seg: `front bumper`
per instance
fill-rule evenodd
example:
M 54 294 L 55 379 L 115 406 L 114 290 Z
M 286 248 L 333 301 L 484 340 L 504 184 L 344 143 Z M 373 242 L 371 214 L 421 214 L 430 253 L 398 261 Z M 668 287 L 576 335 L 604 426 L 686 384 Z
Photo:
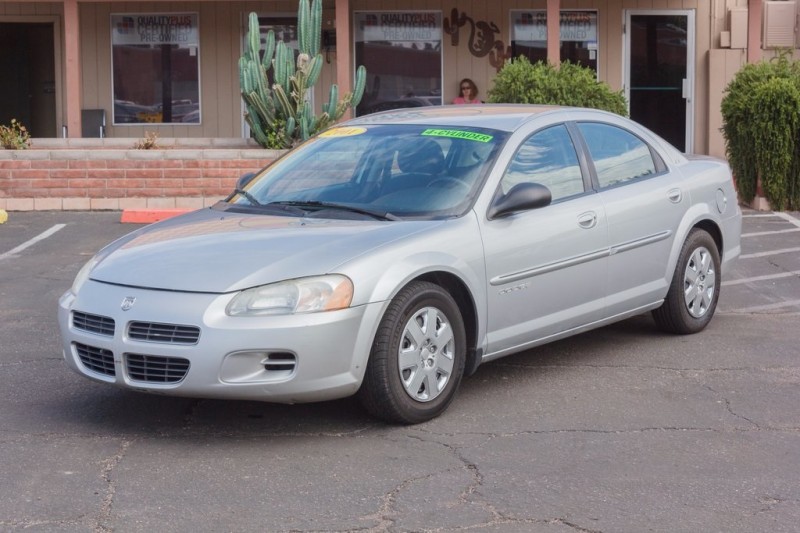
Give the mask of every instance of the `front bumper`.
M 67 291 L 59 300 L 59 320 L 65 360 L 71 369 L 93 380 L 136 390 L 177 396 L 255 400 L 289 403 L 327 400 L 352 395 L 357 391 L 362 381 L 372 342 L 384 305 L 377 303 L 331 312 L 265 317 L 228 317 L 224 308 L 234 295 L 175 292 L 117 286 L 89 280 L 83 285 L 78 296 Z M 122 310 L 122 302 L 136 299 L 128 310 Z

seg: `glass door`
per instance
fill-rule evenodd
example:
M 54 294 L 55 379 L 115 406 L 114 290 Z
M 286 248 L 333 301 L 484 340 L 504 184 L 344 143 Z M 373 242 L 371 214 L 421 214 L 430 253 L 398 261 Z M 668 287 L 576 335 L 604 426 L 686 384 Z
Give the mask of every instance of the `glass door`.
M 625 91 L 629 104 L 631 118 L 657 133 L 681 150 L 690 153 L 693 149 L 694 38 L 694 11 L 642 11 L 628 10 L 625 17 Z
M 33 137 L 57 137 L 57 90 L 54 45 L 54 23 L 0 22 L 0 70 L 3 74 L 3 80 L 0 84 L 0 124 L 9 125 L 13 118 L 22 123 Z

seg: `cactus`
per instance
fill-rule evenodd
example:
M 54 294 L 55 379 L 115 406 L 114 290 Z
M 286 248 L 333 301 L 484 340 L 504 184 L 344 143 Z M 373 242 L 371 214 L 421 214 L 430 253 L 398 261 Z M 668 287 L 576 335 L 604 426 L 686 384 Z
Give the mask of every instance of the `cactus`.
M 316 116 L 308 99 L 308 92 L 318 83 L 324 60 L 320 52 L 322 13 L 322 0 L 299 0 L 298 15 L 298 32 L 299 54 L 295 62 L 295 51 L 283 42 L 276 42 L 272 29 L 266 33 L 264 52 L 261 56 L 261 36 L 256 13 L 250 13 L 246 48 L 239 62 L 239 77 L 241 92 L 245 105 L 244 117 L 256 141 L 266 148 L 289 148 L 305 140 L 339 120 L 348 109 L 357 106 L 363 96 L 366 83 L 366 69 L 361 65 L 357 70 L 354 91 L 339 98 L 338 85 L 332 84 L 329 93 L 329 101 L 322 106 L 322 114 Z M 269 78 L 270 70 L 274 81 L 270 86 Z

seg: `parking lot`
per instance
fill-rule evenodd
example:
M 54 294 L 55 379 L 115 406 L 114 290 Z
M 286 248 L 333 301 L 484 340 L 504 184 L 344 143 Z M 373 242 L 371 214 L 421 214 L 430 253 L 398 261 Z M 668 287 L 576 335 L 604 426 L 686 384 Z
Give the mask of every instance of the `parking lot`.
M 354 399 L 294 406 L 249 402 L 195 400 L 147 395 L 95 384 L 69 371 L 63 362 L 56 320 L 57 301 L 79 269 L 102 245 L 138 226 L 119 224 L 120 213 L 14 212 L 0 228 L 0 470 L 0 531 L 464 531 L 497 532 L 797 532 L 800 518 L 800 213 L 744 212 L 743 254 L 733 273 L 724 279 L 717 315 L 704 333 L 684 337 L 660 334 L 647 315 L 483 365 L 463 383 L 454 404 L 438 419 L 412 427 L 387 426 L 366 416 Z

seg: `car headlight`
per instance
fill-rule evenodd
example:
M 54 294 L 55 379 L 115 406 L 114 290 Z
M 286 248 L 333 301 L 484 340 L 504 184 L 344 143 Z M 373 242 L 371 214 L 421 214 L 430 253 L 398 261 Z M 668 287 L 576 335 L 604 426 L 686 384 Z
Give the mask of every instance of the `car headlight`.
M 97 258 L 93 257 L 80 269 L 75 278 L 72 285 L 70 290 L 73 294 L 77 295 L 79 290 L 88 279 L 90 274 L 92 270 L 99 262 Z
M 350 279 L 342 275 L 327 275 L 285 281 L 244 290 L 236 295 L 228 305 L 225 312 L 230 316 L 252 316 L 281 315 L 338 310 L 349 307 L 353 294 L 353 285 Z

